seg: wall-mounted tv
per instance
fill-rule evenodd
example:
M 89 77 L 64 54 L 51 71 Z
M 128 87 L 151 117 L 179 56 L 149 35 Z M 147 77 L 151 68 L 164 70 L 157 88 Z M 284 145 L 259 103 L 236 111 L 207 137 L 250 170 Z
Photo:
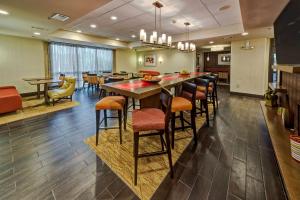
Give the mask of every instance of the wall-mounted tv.
M 280 64 L 295 64 L 300 65 L 300 0 L 291 0 L 276 20 L 274 24 L 275 43 L 277 63 Z

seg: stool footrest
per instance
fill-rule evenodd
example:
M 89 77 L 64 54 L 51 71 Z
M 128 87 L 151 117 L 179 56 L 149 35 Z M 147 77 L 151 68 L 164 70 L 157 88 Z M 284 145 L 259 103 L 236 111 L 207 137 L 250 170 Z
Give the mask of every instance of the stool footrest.
M 110 127 L 100 127 L 98 128 L 103 130 L 104 128 L 104 130 L 107 129 L 119 129 L 119 127 L 117 126 L 114 126 Z
M 138 157 L 139 158 L 153 156 L 165 154 L 167 154 L 167 151 L 158 151 L 156 152 L 152 152 L 148 153 L 138 154 L 137 158 Z

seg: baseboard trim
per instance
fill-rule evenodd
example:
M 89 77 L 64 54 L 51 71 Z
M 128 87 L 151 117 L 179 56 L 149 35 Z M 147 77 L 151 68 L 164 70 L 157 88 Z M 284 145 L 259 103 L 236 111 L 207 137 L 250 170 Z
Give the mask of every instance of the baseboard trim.
M 263 95 L 259 95 L 246 93 L 234 92 L 230 91 L 230 94 L 233 95 L 243 96 L 255 98 L 263 99 L 265 97 Z

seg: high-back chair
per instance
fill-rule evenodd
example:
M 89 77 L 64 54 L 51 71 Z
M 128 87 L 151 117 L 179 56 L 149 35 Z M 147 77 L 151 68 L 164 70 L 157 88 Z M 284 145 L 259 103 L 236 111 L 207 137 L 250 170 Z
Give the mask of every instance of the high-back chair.
M 144 108 L 137 110 L 132 111 L 132 124 L 134 135 L 134 146 L 133 150 L 134 154 L 134 185 L 138 184 L 137 183 L 137 179 L 138 159 L 143 157 L 154 156 L 165 154 L 167 154 L 169 162 L 170 172 L 171 177 L 173 177 L 173 170 L 171 152 L 169 136 L 169 125 L 171 114 L 172 94 L 167 90 L 163 88 L 161 92 L 160 98 L 161 98 L 162 109 L 154 108 Z M 154 136 L 159 134 L 161 145 L 161 151 L 150 152 L 144 153 L 139 153 L 138 148 L 139 150 L 139 137 L 147 137 Z M 140 132 L 145 132 L 143 131 L 147 131 L 146 133 L 140 134 Z M 148 131 L 158 131 L 154 132 L 148 133 Z

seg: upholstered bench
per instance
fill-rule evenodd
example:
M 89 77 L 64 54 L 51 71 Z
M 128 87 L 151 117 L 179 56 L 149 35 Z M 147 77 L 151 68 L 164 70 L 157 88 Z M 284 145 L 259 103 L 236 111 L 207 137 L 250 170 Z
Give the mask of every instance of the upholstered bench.
M 20 95 L 15 86 L 3 86 L 5 87 L 0 87 L 0 114 L 4 113 L 11 112 L 15 111 L 19 109 L 22 109 L 22 99 Z

